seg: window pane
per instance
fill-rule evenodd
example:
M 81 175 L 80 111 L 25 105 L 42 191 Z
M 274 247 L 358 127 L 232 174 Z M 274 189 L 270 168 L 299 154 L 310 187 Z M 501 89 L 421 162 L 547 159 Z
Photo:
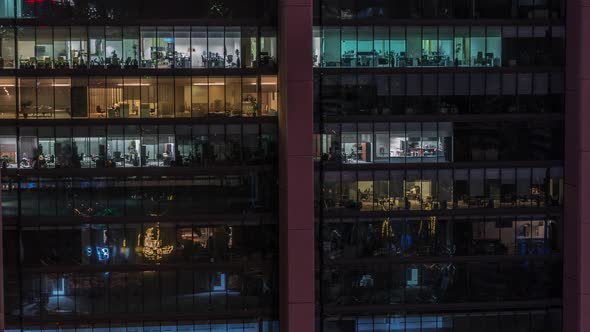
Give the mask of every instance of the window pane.
M 191 45 L 192 59 L 191 57 L 192 64 L 192 68 L 203 68 L 207 67 L 207 27 L 192 27 L 191 32 Z
M 71 27 L 71 38 L 70 51 L 72 59 L 73 68 L 86 68 L 88 63 L 87 35 L 87 31 L 86 27 Z
M 278 91 L 278 84 L 276 76 L 262 76 L 261 81 L 261 116 L 277 116 L 279 108 Z
M 470 48 L 471 50 L 471 64 L 474 66 L 482 66 L 486 64 L 484 57 L 486 48 L 485 27 L 472 27 L 471 30 Z
M 419 65 L 418 61 L 422 58 L 422 45 L 421 38 L 422 40 L 421 31 L 421 27 L 408 27 L 407 30 L 407 66 L 415 66 Z
M 191 68 L 191 58 L 192 54 L 190 34 L 190 27 L 174 27 L 174 51 L 175 57 L 174 68 L 181 68 L 186 69 Z
M 35 52 L 37 63 L 37 68 L 49 69 L 53 69 L 53 36 L 52 38 L 53 30 L 51 27 L 43 26 L 38 26 L 36 32 L 36 39 Z
M 90 67 L 95 68 L 103 68 L 105 63 L 105 54 L 106 50 L 105 39 L 105 27 L 89 27 L 89 38 L 90 42 L 89 45 L 90 63 Z
M 168 68 L 172 68 L 174 64 L 174 59 L 175 41 L 172 27 L 157 27 L 157 45 L 156 50 L 152 49 L 152 57 L 154 52 L 156 56 L 157 62 L 157 67 L 166 69 Z
M 277 43 L 276 30 L 272 28 L 262 28 L 260 34 L 261 34 L 260 41 L 260 66 L 263 68 L 276 69 L 277 61 Z
M 71 90 L 72 92 L 71 79 L 69 78 L 55 78 L 54 82 L 55 114 L 55 118 L 69 118 L 72 116 L 71 111 Z
M 372 27 L 358 27 L 358 66 L 363 67 L 374 67 L 375 55 L 376 57 L 375 51 L 373 33 Z
M 406 48 L 406 32 L 404 27 L 390 27 L 390 46 L 393 58 L 395 62 L 393 65 L 396 67 L 404 67 L 409 66 L 411 62 L 407 55 Z
M 123 64 L 125 68 L 139 68 L 139 37 L 140 35 L 138 27 L 127 26 L 123 28 L 123 49 L 122 58 Z
M 192 77 L 192 99 L 192 116 L 195 117 L 207 116 L 209 107 L 209 97 L 208 95 L 209 85 L 207 77 Z
M 241 68 L 241 55 L 240 51 L 241 43 L 241 33 L 239 27 L 227 27 L 225 31 L 225 49 L 227 53 L 225 61 L 228 68 Z
M 226 108 L 225 101 L 225 81 L 223 77 L 209 77 L 209 116 L 216 116 L 225 115 Z
M 123 77 L 122 88 L 122 99 L 123 101 L 121 107 L 122 116 L 128 118 L 126 117 L 136 118 L 140 117 L 141 96 L 140 97 L 142 84 L 139 77 Z
M 177 77 L 174 79 L 175 85 L 174 91 L 175 99 L 174 103 L 175 105 L 175 117 L 191 117 L 191 81 L 190 77 Z
M 470 55 L 469 32 L 469 28 L 465 27 L 456 27 L 455 30 L 454 46 L 455 50 L 454 55 L 455 60 L 455 64 L 459 66 L 470 66 Z
M 230 116 L 241 116 L 242 101 L 241 96 L 242 96 L 241 89 L 242 85 L 240 77 L 225 77 L 225 92 L 227 115 Z
M 18 27 L 17 34 L 18 42 L 19 68 L 24 69 L 32 69 L 36 67 L 35 46 L 36 45 L 35 38 L 35 27 Z
M 106 50 L 105 65 L 109 68 L 121 68 L 122 63 L 123 49 L 123 44 L 122 31 L 121 27 L 106 27 Z
M 157 108 L 158 117 L 174 117 L 174 81 L 172 77 L 158 77 L 157 84 L 158 88 L 157 103 L 158 107 Z
M 158 99 L 157 79 L 153 77 L 142 77 L 140 85 L 140 114 L 141 118 L 148 118 L 157 117 Z
M 242 112 L 244 116 L 260 116 L 261 114 L 259 97 L 258 96 L 258 85 L 256 77 L 242 77 Z
M 0 1 L 0 17 L 5 18 L 13 18 L 15 14 L 15 5 L 14 7 L 15 1 L 13 0 L 2 0 L 4 1 Z
M 156 68 L 158 59 L 158 47 L 156 37 L 156 27 L 140 27 L 141 47 L 141 68 Z
M 0 26 L 0 69 L 15 68 L 15 31 L 14 27 L 10 26 Z M 2 15 L 2 2 L 0 2 L 0 18 Z
M 208 27 L 208 44 L 207 67 L 210 68 L 221 68 L 225 67 L 225 57 L 224 32 L 224 27 Z
M 243 68 L 251 68 L 256 67 L 257 63 L 257 47 L 258 29 L 255 27 L 248 27 L 246 28 L 242 28 L 241 35 L 241 54 L 238 58 L 240 59 Z
M 323 35 L 321 49 L 323 60 L 322 67 L 340 67 L 341 61 L 341 54 L 340 28 L 336 27 L 323 27 Z
M 341 63 L 343 67 L 356 67 L 357 61 L 357 27 L 342 27 L 341 50 Z
M 0 118 L 4 118 L 9 119 L 16 117 L 17 100 L 16 102 L 16 82 L 15 78 L 5 77 L 7 78 L 0 78 Z

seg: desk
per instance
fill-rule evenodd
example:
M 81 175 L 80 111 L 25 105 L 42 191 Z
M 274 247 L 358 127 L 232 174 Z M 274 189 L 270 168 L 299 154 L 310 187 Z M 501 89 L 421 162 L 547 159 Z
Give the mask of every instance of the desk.
M 191 62 L 190 58 L 186 57 L 187 58 L 183 57 L 184 58 L 177 58 L 175 62 L 175 68 L 182 68 L 187 69 L 191 68 Z
M 19 60 L 19 68 L 22 69 L 35 69 L 36 65 L 36 59 L 32 58 L 33 59 L 23 59 Z
M 351 67 L 353 63 L 354 59 L 354 56 L 346 56 L 346 55 L 342 57 L 342 66 L 345 67 Z

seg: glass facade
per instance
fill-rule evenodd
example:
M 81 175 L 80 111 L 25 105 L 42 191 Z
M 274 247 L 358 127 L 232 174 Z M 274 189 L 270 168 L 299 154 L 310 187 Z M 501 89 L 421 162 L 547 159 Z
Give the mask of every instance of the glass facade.
M 383 164 L 440 163 L 474 161 L 508 161 L 516 159 L 522 161 L 563 160 L 563 123 L 559 120 L 553 123 L 543 123 L 538 125 L 515 120 L 510 123 L 501 125 L 501 121 L 479 122 L 392 122 L 324 123 L 322 133 L 315 134 L 315 159 L 332 164 Z M 516 146 L 510 143 L 518 139 L 522 140 L 522 144 Z
M 50 253 L 55 252 L 54 258 L 55 264 L 65 266 L 74 262 L 88 266 L 148 264 L 154 261 L 173 263 L 208 262 L 212 260 L 222 262 L 230 262 L 247 258 L 258 264 L 263 264 L 263 258 L 276 254 L 276 241 L 266 237 L 264 232 L 274 230 L 262 227 L 261 222 L 254 223 L 250 225 L 230 225 L 201 227 L 197 224 L 186 223 L 168 224 L 147 223 L 143 224 L 119 224 L 99 225 L 85 224 L 69 226 L 61 225 L 39 227 L 23 226 L 22 235 L 25 246 L 23 264 L 31 268 L 42 266 L 47 259 L 52 259 Z M 147 247 L 145 238 L 149 238 L 156 231 L 160 231 L 160 237 L 164 243 L 168 243 L 171 252 L 155 253 Z M 48 240 L 55 237 L 70 239 L 67 246 L 60 244 L 59 241 Z M 264 282 L 268 283 L 273 279 L 266 275 Z M 102 234 L 108 232 L 106 240 Z M 130 249 L 141 246 L 141 250 Z
M 63 77 L 15 77 L 5 76 L 0 79 L 0 91 L 4 92 L 0 98 L 0 118 L 9 119 L 19 118 L 24 119 L 129 118 L 174 118 L 209 117 L 256 117 L 277 116 L 279 109 L 277 75 L 247 76 L 114 76 Z
M 505 215 L 499 216 L 468 216 L 443 217 L 431 215 L 423 217 L 371 218 L 330 217 L 327 221 L 327 227 L 323 230 L 325 238 L 323 253 L 328 258 L 327 263 L 334 269 L 346 264 L 346 260 L 355 260 L 355 264 L 362 264 L 362 260 L 377 257 L 399 260 L 410 257 L 430 258 L 434 262 L 448 255 L 472 257 L 475 263 L 484 256 L 529 256 L 533 258 L 555 257 L 562 252 L 560 221 L 554 216 Z M 402 281 L 398 287 L 404 287 Z M 559 284 L 554 288 L 559 291 Z M 326 277 L 335 271 L 330 271 Z
M 203 331 L 278 332 L 278 189 L 277 180 L 279 112 L 277 6 L 274 0 L 239 1 L 67 0 L 0 0 L 0 153 L 4 270 L 5 331 L 17 332 L 188 332 Z
M 510 67 L 543 65 L 564 65 L 564 57 L 562 53 L 565 43 L 564 26 L 469 26 L 449 25 L 448 26 L 323 26 L 314 28 L 313 51 L 314 66 L 327 68 L 336 67 L 390 68 L 411 67 Z
M 214 272 L 177 270 L 160 271 L 94 273 L 83 274 L 39 273 L 25 273 L 22 280 L 23 292 L 35 300 L 24 300 L 22 316 L 40 320 L 47 316 L 66 316 L 70 315 L 91 316 L 99 314 L 118 313 L 130 313 L 171 312 L 201 310 L 221 311 L 234 309 L 249 310 L 260 307 L 268 307 L 272 303 L 265 303 L 263 285 L 270 286 L 269 277 L 262 272 L 255 276 L 249 276 L 245 273 L 224 271 Z M 198 293 L 201 301 L 186 297 L 186 302 L 177 301 L 178 295 L 192 294 L 193 288 Z M 194 279 L 190 290 L 182 281 Z M 177 285 L 178 278 L 182 284 Z
M 276 30 L 272 27 L 242 26 L 211 27 L 203 26 L 48 26 L 19 26 L 3 25 L 0 51 L 0 69 L 74 69 L 78 70 L 91 69 L 193 69 L 224 68 L 239 69 L 258 68 L 270 70 L 276 69 L 277 59 Z
M 559 20 L 565 16 L 565 1 L 561 0 L 497 0 L 493 1 L 485 0 L 411 0 L 400 2 L 394 2 L 383 0 L 316 0 L 314 4 L 314 16 L 323 21 L 349 21 L 407 19 L 490 19 L 517 20 Z
M 58 168 L 182 167 L 202 167 L 215 164 L 222 165 L 261 164 L 272 162 L 276 157 L 276 127 L 271 124 L 226 124 L 216 125 L 181 125 L 177 126 L 133 125 L 122 126 L 118 125 L 89 127 L 83 126 L 45 127 L 21 127 L 18 141 L 14 128 L 0 128 L 3 134 L 0 139 L 3 168 L 37 169 Z
M 470 332 L 475 331 L 562 332 L 565 224 L 564 201 L 568 190 L 564 179 L 565 111 L 565 0 L 313 0 L 313 12 L 306 2 L 294 4 L 270 0 L 0 0 L 0 155 L 5 331 L 15 332 L 277 332 L 303 318 L 319 332 Z M 308 159 L 309 169 L 281 162 Z M 314 224 L 298 223 L 303 216 L 310 216 L 313 202 Z M 313 186 L 292 186 L 313 179 Z M 310 296 L 314 275 L 315 300 Z
M 169 176 L 122 176 L 101 178 L 79 177 L 67 177 L 55 178 L 28 176 L 20 178 L 6 176 L 3 188 L 5 210 L 2 214 L 8 217 L 42 216 L 49 217 L 72 217 L 76 218 L 99 217 L 178 217 L 187 219 L 191 215 L 205 214 L 209 212 L 221 213 L 225 212 L 233 214 L 249 210 L 267 213 L 273 210 L 276 200 L 273 195 L 273 186 L 268 184 L 274 175 L 269 171 L 262 172 L 242 171 L 242 174 L 217 175 L 199 175 L 179 177 Z M 225 197 L 225 200 L 218 200 L 219 196 Z
M 533 207 L 560 207 L 563 201 L 563 170 L 560 166 L 551 168 L 489 168 L 421 169 L 365 171 L 346 170 L 342 171 L 326 170 L 323 175 L 322 200 L 321 205 L 326 213 L 346 213 L 346 211 L 364 211 L 399 212 L 403 210 L 441 210 L 464 209 L 499 209 Z
M 130 0 L 122 2 L 115 0 L 81 0 L 77 1 L 57 0 L 53 1 L 33 0 L 1 0 L 0 5 L 0 18 L 24 19 L 65 20 L 75 22 L 97 21 L 118 22 L 129 20 L 153 19 L 168 20 L 191 19 L 239 20 L 250 21 L 276 21 L 276 2 L 271 0 L 256 0 L 245 3 L 241 1 L 231 0 L 221 2 L 213 1 L 206 1 L 195 3 L 188 6 L 186 2 L 181 0 L 172 0 L 165 3 L 154 0 Z
M 500 73 L 496 72 L 446 73 L 400 73 L 394 74 L 372 73 L 324 73 L 316 75 L 315 100 L 315 112 L 324 115 L 379 115 L 384 116 L 407 115 L 434 115 L 450 117 L 462 114 L 564 113 L 564 73 L 555 69 L 554 71 L 525 71 Z
M 129 324 L 122 324 L 116 321 L 104 324 L 63 324 L 59 326 L 50 326 L 46 328 L 37 327 L 26 330 L 29 332 L 61 331 L 66 332 L 91 332 L 95 331 L 106 332 L 119 332 L 123 331 L 136 332 L 173 332 L 177 331 L 186 332 L 196 331 L 208 332 L 212 331 L 217 332 L 233 331 L 240 332 L 256 332 L 260 331 L 269 332 L 274 332 L 279 331 L 279 321 L 260 321 L 244 319 L 234 319 L 232 320 L 216 320 L 212 321 L 202 320 L 184 320 L 179 322 L 167 321 L 159 324 L 148 321 Z M 5 332 L 18 332 L 21 330 L 9 329 Z
M 563 1 L 504 1 L 422 0 L 400 1 L 316 0 L 314 6 L 312 49 L 314 72 L 314 135 L 315 185 L 317 330 L 326 332 L 395 331 L 429 332 L 506 331 L 562 331 L 563 232 L 564 170 L 564 64 L 565 34 Z
M 472 329 L 481 330 L 489 329 L 493 330 L 518 331 L 554 331 L 560 329 L 561 314 L 559 310 L 541 310 L 529 312 L 515 311 L 481 313 L 477 312 L 471 313 L 445 314 L 427 313 L 420 315 L 393 314 L 368 317 L 359 316 L 331 317 L 324 322 L 323 328 L 327 331 L 401 331 L 432 332 L 471 331 Z
M 325 134 L 316 136 L 316 157 L 328 161 L 340 162 L 344 164 L 424 162 L 452 162 L 453 136 L 452 123 L 419 123 L 395 124 L 379 123 L 374 126 L 370 123 L 348 124 L 335 124 L 326 125 Z

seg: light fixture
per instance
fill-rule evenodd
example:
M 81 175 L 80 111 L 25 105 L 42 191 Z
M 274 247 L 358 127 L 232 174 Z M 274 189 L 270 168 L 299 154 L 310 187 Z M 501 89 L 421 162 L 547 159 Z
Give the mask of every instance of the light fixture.
M 150 84 L 148 83 L 118 83 L 117 86 L 126 87 L 131 87 L 146 86 L 150 86 Z
M 99 261 L 106 261 L 108 260 L 110 256 L 110 252 L 108 247 L 96 247 L 97 257 Z
M 160 229 L 158 224 L 156 227 L 150 227 L 146 229 L 144 237 L 142 253 L 148 259 L 157 261 L 161 259 L 165 256 L 170 255 L 174 249 L 174 245 L 163 245 L 163 242 L 160 238 Z
M 223 86 L 226 84 L 223 82 L 211 82 L 207 83 L 193 83 L 193 86 Z

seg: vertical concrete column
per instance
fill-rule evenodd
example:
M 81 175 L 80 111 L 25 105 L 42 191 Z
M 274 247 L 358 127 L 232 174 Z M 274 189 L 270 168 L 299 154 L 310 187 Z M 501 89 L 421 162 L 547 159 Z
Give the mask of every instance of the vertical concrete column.
M 313 81 L 312 44 L 312 0 L 279 0 L 279 87 L 281 107 L 279 118 L 279 202 L 280 272 L 280 332 L 312 332 L 314 328 L 314 202 L 312 139 L 313 133 Z
M 579 332 L 590 331 L 590 141 L 590 0 L 567 0 L 567 30 L 566 83 L 566 102 L 565 121 L 566 129 L 565 146 L 564 231 L 564 250 L 563 303 L 564 307 L 563 324 L 563 331 Z

